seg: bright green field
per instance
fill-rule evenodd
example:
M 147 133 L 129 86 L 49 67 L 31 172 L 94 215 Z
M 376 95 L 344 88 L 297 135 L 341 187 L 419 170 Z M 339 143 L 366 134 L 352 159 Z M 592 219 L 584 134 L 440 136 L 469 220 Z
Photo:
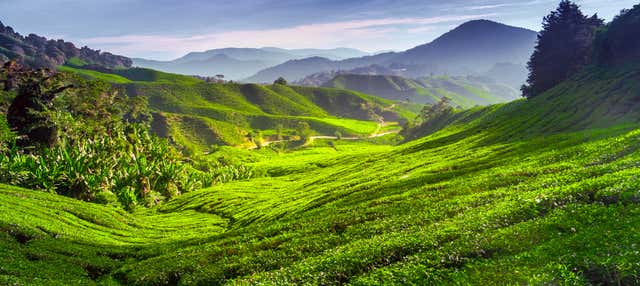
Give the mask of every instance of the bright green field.
M 220 185 L 181 196 L 159 207 L 130 214 L 112 207 L 85 203 L 56 195 L 0 186 L 0 284 L 37 285 L 122 285 L 318 285 L 337 284 L 360 285 L 521 285 L 640 285 L 640 138 L 640 75 L 632 69 L 623 68 L 609 71 L 591 70 L 537 98 L 460 112 L 450 119 L 448 126 L 415 141 L 396 146 L 337 141 L 333 147 L 311 147 L 281 154 L 267 149 L 253 151 L 224 148 L 209 156 L 230 156 L 246 162 L 263 171 L 263 177 Z

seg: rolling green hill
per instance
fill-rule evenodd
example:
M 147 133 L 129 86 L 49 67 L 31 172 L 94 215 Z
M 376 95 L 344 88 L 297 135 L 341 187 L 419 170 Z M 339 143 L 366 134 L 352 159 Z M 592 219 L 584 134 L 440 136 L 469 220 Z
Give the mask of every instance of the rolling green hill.
M 560 285 L 635 285 L 640 283 L 639 251 L 640 201 L 639 187 L 640 88 L 639 65 L 605 69 L 593 67 L 536 98 L 457 112 L 438 128 L 423 131 L 426 136 L 399 146 L 377 145 L 336 141 L 334 147 L 319 147 L 281 154 L 266 150 L 256 151 L 239 150 L 227 151 L 264 172 L 264 177 L 229 183 L 183 195 L 157 208 L 128 213 L 110 206 L 96 205 L 46 193 L 0 185 L 0 284 L 154 285 L 326 285 L 330 284 L 369 285 L 509 284 Z M 250 87 L 268 95 L 276 87 Z M 304 102 L 299 102 L 307 112 L 319 112 Z M 266 108 L 247 99 L 259 110 Z
M 430 104 L 436 102 L 443 96 L 451 98 L 453 104 L 465 108 L 480 105 L 486 105 L 510 101 L 518 98 L 518 92 L 507 86 L 495 83 L 490 80 L 477 77 L 428 77 L 416 80 L 395 76 L 350 74 L 342 74 L 335 77 L 322 85 L 328 87 L 354 90 L 392 100 L 407 101 L 425 104 Z
M 247 137 L 250 132 L 262 132 L 264 136 L 275 135 L 278 129 L 287 137 L 295 134 L 300 122 L 308 123 L 313 133 L 320 135 L 332 135 L 336 132 L 349 136 L 366 136 L 377 130 L 379 116 L 388 122 L 402 122 L 413 118 L 419 109 L 418 105 L 402 104 L 356 92 L 329 88 L 315 88 L 279 85 L 268 85 L 225 83 L 208 83 L 191 77 L 166 73 L 148 69 L 138 68 L 113 70 L 87 67 L 61 66 L 60 71 L 74 72 L 89 78 L 104 80 L 123 87 L 130 96 L 145 96 L 155 113 L 154 130 L 164 136 L 194 152 L 206 151 L 213 145 L 252 146 Z

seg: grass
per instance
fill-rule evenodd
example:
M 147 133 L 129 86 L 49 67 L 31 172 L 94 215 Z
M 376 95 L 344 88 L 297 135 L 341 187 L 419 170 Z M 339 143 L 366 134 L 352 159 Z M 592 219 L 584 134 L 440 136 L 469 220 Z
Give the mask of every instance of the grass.
M 357 136 L 366 137 L 377 130 L 377 124 L 372 114 L 383 115 L 389 122 L 412 120 L 419 108 L 413 105 L 401 104 L 356 92 L 326 88 L 313 88 L 279 85 L 238 84 L 234 83 L 216 84 L 209 84 L 194 78 L 138 68 L 113 70 L 108 73 L 65 66 L 61 66 L 60 71 L 75 72 L 87 77 L 104 80 L 124 87 L 130 96 L 145 96 L 156 115 L 160 117 L 156 122 L 155 131 L 177 143 L 193 154 L 210 151 L 212 145 L 251 146 L 247 134 L 257 132 L 264 134 L 276 134 L 279 128 L 288 135 L 293 135 L 300 122 L 307 122 L 315 135 L 334 135 L 337 131 L 347 136 Z
M 246 136 L 253 131 L 267 134 L 275 134 L 278 128 L 292 135 L 300 121 L 308 122 L 315 135 L 333 135 L 337 130 L 347 136 L 360 136 L 365 137 L 377 130 L 377 124 L 372 117 L 372 113 L 383 115 L 390 121 L 403 121 L 412 119 L 417 108 L 400 106 L 390 101 L 355 92 L 324 88 L 291 87 L 282 85 L 228 84 L 208 84 L 196 79 L 144 69 L 129 69 L 113 70 L 113 73 L 103 73 L 64 66 L 60 70 L 74 72 L 124 86 L 129 96 L 144 96 L 148 98 L 150 107 L 160 116 L 165 117 L 157 121 L 156 129 L 166 130 L 163 134 L 193 153 L 201 153 L 210 149 L 211 145 L 220 145 L 245 146 L 251 145 Z
M 389 99 L 401 101 L 408 100 L 412 102 L 431 104 L 436 102 L 443 96 L 449 97 L 454 105 L 464 108 L 468 108 L 477 105 L 487 105 L 510 101 L 516 98 L 516 91 L 509 87 L 497 84 L 487 84 L 478 79 L 459 77 L 428 77 L 415 80 L 395 76 L 369 75 L 339 75 L 324 85 L 331 87 L 355 90 Z
M 121 84 L 131 83 L 132 81 L 126 78 L 119 75 L 113 74 L 108 74 L 95 71 L 71 67 L 69 66 L 59 66 L 57 71 L 66 72 L 71 72 L 76 73 L 85 77 L 92 79 L 97 79 L 112 83 Z
M 638 75 L 632 68 L 605 70 L 593 68 L 537 98 L 457 112 L 443 129 L 431 130 L 425 137 L 397 146 L 338 141 L 332 147 L 322 144 L 283 153 L 268 148 L 252 151 L 221 147 L 209 157 L 243 161 L 260 170 L 261 178 L 231 182 L 183 195 L 161 206 L 131 214 L 112 207 L 81 202 L 51 194 L 0 185 L 0 281 L 5 284 L 197 285 L 244 284 L 279 285 L 321 284 L 386 285 L 488 284 L 633 285 L 640 283 L 640 236 L 637 231 L 640 222 L 640 154 L 637 150 L 640 133 L 637 93 Z

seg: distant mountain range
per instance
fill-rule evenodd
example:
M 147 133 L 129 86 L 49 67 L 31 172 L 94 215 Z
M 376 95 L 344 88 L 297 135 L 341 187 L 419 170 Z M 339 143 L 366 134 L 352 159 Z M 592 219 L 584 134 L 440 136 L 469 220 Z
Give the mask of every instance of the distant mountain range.
M 81 62 L 84 64 L 94 64 L 109 68 L 126 67 L 130 67 L 132 63 L 131 59 L 123 56 L 114 55 L 110 53 L 97 50 L 93 50 L 87 47 L 78 48 L 72 43 L 61 40 L 53 40 L 38 36 L 34 34 L 30 34 L 26 37 L 14 31 L 11 27 L 5 26 L 0 21 L 0 63 L 9 60 L 16 60 L 29 67 L 38 68 L 44 67 L 52 69 L 69 61 Z
M 536 41 L 537 33 L 530 30 L 506 25 L 486 20 L 475 20 L 463 24 L 430 43 L 416 47 L 406 51 L 397 53 L 393 52 L 342 60 L 334 60 L 316 57 L 289 61 L 279 65 L 267 68 L 246 79 L 249 82 L 271 82 L 281 76 L 290 81 L 297 81 L 315 73 L 342 70 L 348 70 L 375 65 L 386 68 L 393 74 L 413 78 L 421 77 L 433 74 L 468 75 L 484 74 L 491 70 L 496 78 L 507 77 L 514 77 L 513 69 L 502 69 L 495 65 L 517 67 L 517 79 L 510 78 L 509 81 L 522 83 L 525 78 L 521 76 L 526 73 L 525 64 L 532 52 Z
M 292 60 L 314 57 L 320 57 L 333 60 L 337 60 L 368 55 L 368 53 L 359 50 L 346 48 L 326 49 L 284 49 L 272 47 L 266 47 L 264 48 L 233 48 L 215 49 L 202 52 L 192 52 L 180 58 L 170 61 L 159 61 L 136 58 L 134 60 L 134 66 L 157 69 L 163 71 L 192 75 L 211 76 L 222 74 L 228 79 L 239 80 L 250 76 L 263 69 L 283 63 Z

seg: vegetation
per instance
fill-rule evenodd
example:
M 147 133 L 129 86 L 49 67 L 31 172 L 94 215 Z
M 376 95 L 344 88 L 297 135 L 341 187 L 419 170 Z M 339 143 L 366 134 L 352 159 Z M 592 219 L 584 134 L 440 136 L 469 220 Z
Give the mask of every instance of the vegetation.
M 343 124 L 376 136 L 390 125 L 379 117 L 402 114 L 395 103 L 350 91 L 286 86 L 139 81 L 118 85 L 84 79 L 79 75 L 23 70 L 11 63 L 0 72 L 0 183 L 0 284 L 15 285 L 543 285 L 640 285 L 640 180 L 640 72 L 640 61 L 615 59 L 587 64 L 541 94 L 513 102 L 455 110 L 447 97 L 422 109 L 413 128 L 403 130 L 406 141 L 396 134 L 357 140 L 342 132 L 313 141 L 314 131 Z M 214 145 L 209 154 L 185 157 L 174 147 L 177 142 L 196 144 L 200 131 L 236 125 L 251 130 L 246 139 L 257 145 L 255 150 Z M 43 126 L 57 131 L 53 141 L 42 141 L 28 132 Z M 596 51 L 609 40 L 610 23 L 593 42 Z M 267 136 L 302 140 L 265 143 Z M 208 124 L 186 133 L 191 120 Z M 182 135 L 161 139 L 149 133 L 152 127 L 157 133 Z M 632 12 L 624 11 L 615 21 L 623 19 Z M 178 132 L 168 129 L 182 123 Z M 351 114 L 348 120 L 335 114 Z
M 596 42 L 596 53 L 597 60 L 601 63 L 622 63 L 625 61 L 631 61 L 640 59 L 640 54 L 638 53 L 640 46 L 640 40 L 636 37 L 628 37 L 629 31 L 638 31 L 640 28 L 640 5 L 636 5 L 632 9 L 624 10 L 598 34 Z
M 539 33 L 537 45 L 529 62 L 528 67 L 530 72 L 527 80 L 527 84 L 522 87 L 523 96 L 528 98 L 536 96 L 565 80 L 591 62 L 593 51 L 593 42 L 598 28 L 603 26 L 603 20 L 598 18 L 596 14 L 590 18 L 584 15 L 576 4 L 568 0 L 562 0 L 557 9 L 543 19 L 543 30 Z
M 233 182 L 181 195 L 158 207 L 127 214 L 111 206 L 90 204 L 49 194 L 3 186 L 0 190 L 2 259 L 3 282 L 26 284 L 106 284 L 157 285 L 186 284 L 471 284 L 639 284 L 636 227 L 640 224 L 637 188 L 634 177 L 638 173 L 637 128 L 638 109 L 628 106 L 640 81 L 634 67 L 610 69 L 592 67 L 542 95 L 529 100 L 456 112 L 447 126 L 423 138 L 396 147 L 339 140 L 333 148 L 320 146 L 280 154 L 267 148 L 257 151 L 222 148 L 210 156 L 240 158 L 262 176 L 250 180 Z
M 464 108 L 468 108 L 478 105 L 486 105 L 510 101 L 518 98 L 518 93 L 514 89 L 504 85 L 496 83 L 492 80 L 487 78 L 467 76 L 452 77 L 440 76 L 423 77 L 418 79 L 409 79 L 397 76 L 371 75 L 347 74 L 339 74 L 322 85 L 326 87 L 340 88 L 354 90 L 392 100 L 421 104 L 430 104 L 437 103 L 440 98 L 444 96 L 449 97 L 454 105 Z
M 282 78 L 284 77 L 280 77 L 274 81 L 274 84 L 287 85 L 287 83 L 286 79 Z
M 36 189 L 40 189 L 89 201 L 108 203 L 118 202 L 130 209 L 137 205 L 155 205 L 182 193 L 192 191 L 219 181 L 237 178 L 214 170 L 219 164 L 201 164 L 196 167 L 207 171 L 203 172 L 188 164 L 183 163 L 183 156 L 165 140 L 150 134 L 148 125 L 150 118 L 145 97 L 127 97 L 122 90 L 114 89 L 106 82 L 84 80 L 71 74 L 52 73 L 44 70 L 34 71 L 18 68 L 14 62 L 10 62 L 0 71 L 5 94 L 14 91 L 16 95 L 8 109 L 6 117 L 2 116 L 0 153 L 0 182 Z
M 298 124 L 303 121 L 309 125 L 311 134 L 331 135 L 338 131 L 347 136 L 357 136 L 366 137 L 377 130 L 377 120 L 382 117 L 389 122 L 403 122 L 415 117 L 415 107 L 408 104 L 401 104 L 352 91 L 323 88 L 300 87 L 278 84 L 270 85 L 240 84 L 228 82 L 211 84 L 194 78 L 144 69 L 126 69 L 112 70 L 101 68 L 97 70 L 64 66 L 60 70 L 72 72 L 91 79 L 101 79 L 122 86 L 130 96 L 141 96 L 148 99 L 150 108 L 154 113 L 153 132 L 181 146 L 184 153 L 191 156 L 211 151 L 211 145 L 253 146 L 249 134 L 259 132 L 267 136 L 276 134 L 279 127 L 281 135 L 292 136 L 296 135 Z

